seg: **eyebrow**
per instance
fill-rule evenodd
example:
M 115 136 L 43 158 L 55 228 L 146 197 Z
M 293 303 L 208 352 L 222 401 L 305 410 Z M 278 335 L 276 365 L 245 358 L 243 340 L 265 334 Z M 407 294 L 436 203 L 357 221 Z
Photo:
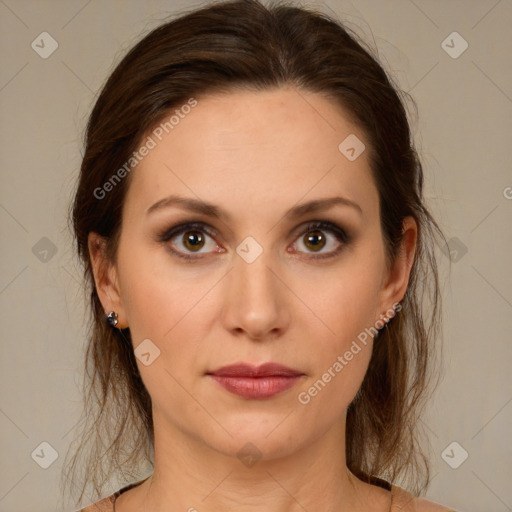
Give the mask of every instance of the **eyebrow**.
M 232 217 L 228 212 L 215 205 L 202 200 L 174 195 L 172 195 L 158 201 L 149 207 L 146 212 L 147 215 L 153 212 L 174 206 L 193 212 L 223 220 L 231 221 Z M 329 209 L 337 205 L 346 206 L 353 208 L 362 216 L 362 209 L 357 203 L 347 198 L 337 196 L 334 197 L 312 200 L 302 204 L 292 207 L 285 213 L 284 217 L 300 217 L 309 214 L 315 213 Z

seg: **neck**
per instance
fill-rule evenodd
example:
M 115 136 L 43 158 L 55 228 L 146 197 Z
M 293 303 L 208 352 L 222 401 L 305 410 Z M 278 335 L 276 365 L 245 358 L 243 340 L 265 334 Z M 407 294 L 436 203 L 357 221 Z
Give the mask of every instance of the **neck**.
M 388 492 L 360 481 L 347 469 L 345 458 L 345 420 L 336 423 L 318 439 L 302 447 L 285 443 L 276 435 L 276 443 L 272 444 L 272 434 L 268 434 L 264 448 L 260 450 L 255 446 L 229 439 L 224 446 L 233 448 L 220 451 L 170 425 L 154 410 L 155 427 L 154 474 L 138 488 L 138 498 L 133 500 L 133 509 L 142 512 L 164 512 L 184 511 L 193 512 L 216 512 L 220 510 L 236 510 L 242 512 L 260 512 L 263 505 L 266 512 L 299 512 L 321 510 L 325 512 L 354 512 L 362 510 L 389 510 L 378 506 L 389 502 Z M 129 512 L 130 508 L 117 505 L 116 510 Z M 117 502 L 122 503 L 123 494 Z

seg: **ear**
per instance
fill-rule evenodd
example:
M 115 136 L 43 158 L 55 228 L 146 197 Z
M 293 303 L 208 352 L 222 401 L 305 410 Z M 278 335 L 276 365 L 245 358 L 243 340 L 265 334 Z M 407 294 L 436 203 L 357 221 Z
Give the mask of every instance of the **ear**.
M 88 238 L 88 245 L 92 268 L 97 292 L 106 314 L 113 310 L 118 316 L 118 323 L 116 328 L 122 329 L 127 327 L 127 322 L 117 276 L 117 270 L 115 264 L 108 259 L 106 247 L 107 247 L 105 238 L 96 233 L 90 232 Z
M 409 281 L 410 272 L 414 261 L 418 231 L 417 224 L 413 217 L 409 216 L 404 218 L 402 230 L 402 242 L 395 260 L 392 264 L 382 282 L 380 305 L 380 310 L 376 312 L 381 315 L 385 315 L 390 319 L 390 311 L 394 309 L 393 305 L 401 301 L 405 295 Z

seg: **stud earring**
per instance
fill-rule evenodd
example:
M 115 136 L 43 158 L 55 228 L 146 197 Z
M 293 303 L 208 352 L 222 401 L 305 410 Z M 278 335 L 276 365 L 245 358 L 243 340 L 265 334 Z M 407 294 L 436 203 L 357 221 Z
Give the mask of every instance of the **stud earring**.
M 108 313 L 106 317 L 107 322 L 110 326 L 115 328 L 117 326 L 118 322 L 118 314 L 113 311 L 112 311 Z

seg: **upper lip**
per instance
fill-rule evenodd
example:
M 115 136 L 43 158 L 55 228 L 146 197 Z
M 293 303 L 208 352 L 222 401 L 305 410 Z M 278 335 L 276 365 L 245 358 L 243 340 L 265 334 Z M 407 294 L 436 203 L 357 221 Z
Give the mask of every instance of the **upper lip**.
M 302 373 L 298 371 L 277 363 L 270 362 L 256 366 L 244 363 L 235 364 L 222 367 L 216 370 L 207 373 L 219 376 L 238 377 L 259 377 L 280 376 L 293 377 L 303 375 Z

